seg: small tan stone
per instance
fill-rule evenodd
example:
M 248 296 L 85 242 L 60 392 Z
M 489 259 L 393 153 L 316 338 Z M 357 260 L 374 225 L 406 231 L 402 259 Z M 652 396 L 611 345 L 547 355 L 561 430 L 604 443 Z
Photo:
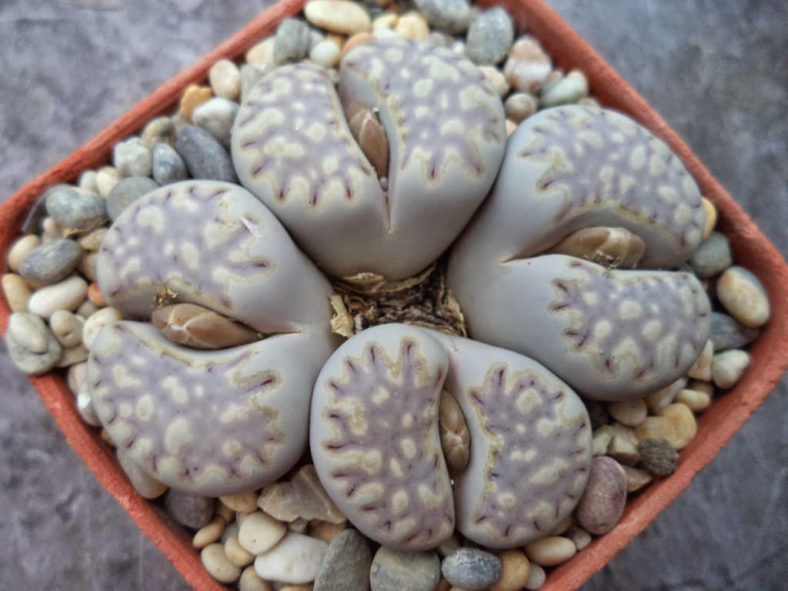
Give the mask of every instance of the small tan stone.
M 237 535 L 231 535 L 225 540 L 224 545 L 225 554 L 232 563 L 240 567 L 244 567 L 252 563 L 254 559 L 254 555 L 246 550 L 239 542 Z
M 259 511 L 246 516 L 240 524 L 238 539 L 241 545 L 248 551 L 253 554 L 260 554 L 271 549 L 284 537 L 287 532 L 287 527 L 282 523 L 276 520 L 262 512 Z
M 60 358 L 55 367 L 66 368 L 76 364 L 81 363 L 87 360 L 89 352 L 82 344 L 68 348 L 64 348 Z
M 514 42 L 510 49 L 509 54 L 504 66 L 504 74 L 512 87 L 521 91 L 533 94 L 539 92 L 552 72 L 552 62 L 537 40 L 530 36 L 523 36 Z
M 347 528 L 347 522 L 337 524 L 326 521 L 318 520 L 311 520 L 309 526 L 308 531 L 310 536 L 321 540 L 329 544 L 335 536 Z
M 332 32 L 350 35 L 361 32 L 369 31 L 371 27 L 371 20 L 365 9 L 357 3 L 344 0 L 310 0 L 304 7 L 304 14 L 307 20 L 312 24 Z
M 87 293 L 88 286 L 83 278 L 73 275 L 59 282 L 43 287 L 33 292 L 28 301 L 28 311 L 48 320 L 56 310 L 66 310 L 71 311 L 77 309 L 84 300 Z
M 99 227 L 79 237 L 77 241 L 82 248 L 87 251 L 94 252 L 99 250 L 103 239 L 109 229 L 106 227 Z
M 153 119 L 144 127 L 140 137 L 145 145 L 152 150 L 157 143 L 167 143 L 173 146 L 175 145 L 176 132 L 174 122 L 172 118 L 167 116 L 162 116 Z
M 693 414 L 689 407 L 685 404 L 678 402 L 669 405 L 658 412 L 657 416 L 648 418 L 634 430 L 640 439 L 648 438 L 667 441 L 675 450 L 680 450 L 687 446 L 694 437 L 697 431 L 697 425 Z
M 250 491 L 246 492 L 218 497 L 222 503 L 233 511 L 237 511 L 247 513 L 251 513 L 257 510 L 257 503 L 258 493 L 254 491 Z
M 339 34 L 330 32 L 325 34 L 325 40 L 334 42 L 341 50 L 344 46 L 348 38 L 344 35 Z
M 525 585 L 525 590 L 534 591 L 541 588 L 546 581 L 546 574 L 543 568 L 539 564 L 531 563 L 528 580 Z
M 261 66 L 267 69 L 275 67 L 274 53 L 275 37 L 272 35 L 250 48 L 245 55 L 245 61 L 249 64 L 256 66 Z
M 716 225 L 718 217 L 717 210 L 713 203 L 705 197 L 701 199 L 704 211 L 706 215 L 706 221 L 703 234 L 701 239 L 706 240 L 714 229 Z
M 505 121 L 505 125 L 507 138 L 513 134 L 516 130 L 517 128 L 517 124 L 510 120 L 508 119 Z
M 326 493 L 319 480 L 315 468 L 311 463 L 299 469 L 290 482 L 277 482 L 263 489 L 258 499 L 258 507 L 273 517 L 282 521 L 291 522 L 300 517 L 310 520 L 319 519 L 336 523 L 344 523 L 346 518 Z
M 40 245 L 41 241 L 39 236 L 32 234 L 28 234 L 17 239 L 10 248 L 7 255 L 7 264 L 10 271 L 18 272 L 21 263 L 33 249 Z
M 286 585 L 280 588 L 279 591 L 312 591 L 313 587 L 312 583 L 307 583 L 303 584 L 292 584 Z
M 105 307 L 107 304 L 100 290 L 99 286 L 97 282 L 93 282 L 88 286 L 87 296 L 90 301 L 98 307 Z
M 529 559 L 543 566 L 552 566 L 560 564 L 571 558 L 577 552 L 574 542 L 567 538 L 559 536 L 548 536 L 532 542 L 525 545 L 525 552 Z
M 505 112 L 508 120 L 519 123 L 528 117 L 534 114 L 538 109 L 538 99 L 534 96 L 530 94 L 522 92 L 514 92 L 507 97 L 504 104 Z
M 253 566 L 247 566 L 240 575 L 238 591 L 274 591 L 274 588 L 272 584 L 260 578 L 255 571 Z
M 43 219 L 42 226 L 44 238 L 48 237 L 53 238 L 60 238 L 64 237 L 64 233 L 62 227 L 56 222 L 54 218 L 49 216 Z
M 601 535 L 613 529 L 620 519 L 625 506 L 627 495 L 627 486 L 626 475 L 621 465 L 612 458 L 606 456 L 593 458 L 590 476 L 584 492 L 575 512 L 576 518 L 580 526 L 590 533 Z
M 744 375 L 750 362 L 750 354 L 743 350 L 731 349 L 714 355 L 712 362 L 712 376 L 715 386 L 721 389 L 729 389 L 735 386 Z M 32 309 L 29 302 L 28 307 Z
M 715 388 L 712 382 L 703 381 L 699 380 L 690 380 L 688 385 L 688 389 L 690 389 L 707 394 L 710 399 L 714 397 L 715 393 Z
M 372 30 L 385 29 L 393 29 L 395 28 L 399 18 L 398 14 L 394 12 L 385 12 L 379 16 L 374 19 L 371 26 Z
M 209 544 L 213 543 L 220 539 L 225 528 L 226 524 L 225 520 L 220 516 L 216 516 L 207 524 L 198 530 L 193 537 L 192 544 L 195 548 L 199 549 L 203 548 Z
M 209 71 L 209 82 L 214 94 L 214 95 L 227 98 L 231 100 L 237 100 L 240 95 L 241 83 L 240 71 L 237 65 L 228 59 L 223 59 L 216 62 Z
M 96 182 L 96 170 L 84 170 L 80 175 L 78 179 L 77 185 L 82 189 L 86 191 L 91 193 L 98 194 L 98 188 Z
M 505 77 L 501 71 L 494 66 L 486 65 L 478 66 L 479 71 L 483 74 L 485 78 L 492 86 L 495 92 L 503 99 L 509 91 L 510 87 Z
M 100 195 L 106 198 L 122 177 L 119 171 L 115 167 L 107 165 L 97 171 L 96 182 Z
M 527 583 L 530 571 L 530 562 L 523 552 L 515 549 L 501 551 L 498 556 L 502 564 L 502 571 L 500 579 L 490 587 L 490 591 L 518 591 L 524 587 Z
M 223 545 L 218 543 L 212 543 L 203 548 L 200 555 L 202 564 L 211 576 L 218 581 L 224 583 L 231 583 L 238 579 L 241 573 L 240 568 L 235 565 L 229 560 L 225 554 Z
M 83 327 L 82 342 L 89 350 L 100 329 L 106 325 L 122 319 L 122 315 L 119 310 L 111 307 L 107 307 L 97 311 L 87 318 Z
M 725 270 L 716 281 L 716 295 L 720 302 L 728 313 L 745 326 L 753 328 L 760 327 L 767 323 L 770 317 L 771 309 L 768 295 L 760 280 L 752 273 L 742 267 L 734 265 Z
M 711 403 L 711 398 L 707 393 L 690 389 L 682 389 L 675 399 L 676 401 L 687 405 L 695 413 L 701 412 L 707 409 Z
M 400 16 L 394 30 L 397 34 L 407 39 L 413 40 L 426 38 L 430 34 L 428 23 L 420 13 L 411 11 Z
M 220 501 L 217 505 L 216 510 L 217 514 L 223 518 L 227 523 L 233 520 L 235 515 L 235 511 Z
M 625 465 L 622 465 L 627 477 L 627 492 L 629 493 L 636 492 L 648 484 L 653 480 L 653 476 L 646 470 L 640 469 Z
M 97 281 L 96 267 L 98 256 L 98 252 L 86 252 L 82 257 L 77 267 L 78 271 L 91 282 Z
M 27 302 L 32 292 L 22 277 L 14 273 L 7 273 L 2 276 L 2 290 L 11 312 L 28 312 Z
M 308 530 L 309 521 L 300 517 L 295 520 L 287 524 L 288 530 L 293 531 L 297 533 L 304 533 Z
M 607 455 L 613 458 L 617 461 L 623 464 L 632 465 L 636 464 L 639 459 L 639 455 L 636 441 L 634 442 L 628 438 L 615 434 L 612 438 L 607 450 Z
M 191 122 L 193 113 L 197 106 L 201 105 L 212 97 L 213 93 L 210 87 L 193 84 L 186 88 L 181 98 L 179 106 L 179 115 L 185 120 Z
M 592 456 L 595 457 L 603 456 L 607 454 L 607 450 L 613 438 L 613 432 L 609 429 L 605 429 L 606 425 L 597 429 L 593 432 L 592 441 Z
M 590 544 L 592 540 L 591 535 L 584 529 L 578 526 L 573 526 L 566 532 L 565 536 L 573 542 L 578 552 L 582 550 Z
M 708 340 L 703 350 L 691 368 L 687 372 L 687 377 L 705 381 L 711 381 L 712 377 L 711 370 L 711 365 L 714 352 L 712 340 Z
M 611 402 L 607 403 L 607 409 L 610 416 L 620 423 L 627 426 L 634 427 L 641 423 L 646 418 L 648 410 L 646 403 L 640 399 L 635 400 Z
M 436 550 L 441 557 L 444 557 L 460 547 L 461 545 L 458 538 L 456 533 L 450 537 L 445 540 L 439 545 L 436 548 Z

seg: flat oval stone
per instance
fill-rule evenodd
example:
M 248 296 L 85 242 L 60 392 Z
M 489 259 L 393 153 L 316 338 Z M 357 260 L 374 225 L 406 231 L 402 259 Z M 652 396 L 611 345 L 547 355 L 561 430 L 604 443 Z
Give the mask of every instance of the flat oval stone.
M 440 560 L 435 552 L 414 552 L 400 551 L 381 546 L 376 552 L 369 573 L 371 591 L 401 591 L 405 589 L 409 591 L 433 591 L 440 580 Z
M 153 158 L 152 175 L 154 180 L 160 185 L 164 185 L 183 180 L 188 179 L 188 171 L 185 163 L 179 154 L 169 143 L 159 142 L 153 147 Z
M 770 315 L 770 304 L 766 290 L 756 276 L 742 267 L 734 266 L 727 269 L 718 279 L 716 285 L 716 295 L 728 313 L 743 325 L 753 328 L 761 327 L 768 322 Z
M 19 274 L 30 284 L 36 286 L 42 286 L 55 283 L 67 277 L 76 267 L 83 253 L 82 249 L 75 241 L 68 239 L 56 239 L 33 248 L 19 265 Z
M 579 523 L 584 529 L 593 534 L 601 535 L 611 530 L 618 522 L 623 512 L 627 496 L 627 477 L 622 467 L 613 458 L 599 457 L 593 459 L 591 473 L 588 484 L 578 507 L 576 514 Z
M 733 260 L 731 248 L 729 240 L 722 234 L 718 232 L 712 232 L 700 245 L 689 261 L 689 263 L 696 275 L 702 278 L 710 278 L 722 272 L 733 264 Z
M 349 529 L 341 532 L 332 539 L 315 578 L 313 591 L 345 591 L 351 589 L 367 589 L 365 582 L 369 579 L 372 556 L 367 539 L 355 530 Z M 409 587 L 400 587 L 404 589 Z
M 723 389 L 729 389 L 736 385 L 743 376 L 750 362 L 750 355 L 745 351 L 734 349 L 715 354 L 712 360 L 712 378 L 716 386 Z
M 186 125 L 177 133 L 176 148 L 185 162 L 192 177 L 196 179 L 205 179 L 237 183 L 237 178 L 229 155 L 220 142 L 205 130 L 195 126 Z
M 12 313 L 9 318 L 7 332 L 5 337 L 10 359 L 19 370 L 28 375 L 39 375 L 52 369 L 61 357 L 62 349 L 55 337 L 39 316 L 29 313 Z
M 328 544 L 320 540 L 301 534 L 290 532 L 272 549 L 267 552 L 257 556 L 254 563 L 254 568 L 257 574 L 264 580 L 273 580 L 285 583 L 309 583 L 315 579 L 328 548 Z
M 116 220 L 127 207 L 146 194 L 158 188 L 158 184 L 153 180 L 147 177 L 137 176 L 132 176 L 120 180 L 112 189 L 106 199 L 108 213 L 111 220 Z
M 503 7 L 495 7 L 488 10 L 481 12 L 471 24 L 468 31 L 465 51 L 469 58 L 477 64 L 496 64 L 500 62 L 506 57 L 514 37 L 514 25 L 511 17 Z
M 469 0 L 415 0 L 414 4 L 432 26 L 452 34 L 456 34 L 465 32 L 469 25 L 471 17 L 471 10 Z
M 311 0 L 304 6 L 304 14 L 309 22 L 332 32 L 348 35 L 370 30 L 371 26 L 371 19 L 362 6 L 356 3 L 345 0 Z
M 441 564 L 441 571 L 444 577 L 454 586 L 470 590 L 480 590 L 485 589 L 499 580 L 502 573 L 502 564 L 500 559 L 493 554 L 478 549 L 462 547 L 456 550 L 445 557 Z
M 759 329 L 744 326 L 726 314 L 718 312 L 712 312 L 711 319 L 710 337 L 712 341 L 715 352 L 721 352 L 730 349 L 737 349 L 742 348 L 748 345 L 756 339 L 760 333 Z
M 275 64 L 283 64 L 292 61 L 297 61 L 306 57 L 310 49 L 311 41 L 311 35 L 309 27 L 303 21 L 293 18 L 287 18 L 281 22 L 277 28 L 273 50 L 273 60 Z M 253 59 L 248 61 L 252 63 Z
M 56 311 L 61 310 L 73 311 L 84 301 L 88 290 L 88 285 L 82 277 L 73 275 L 62 281 L 42 288 L 34 292 L 28 301 L 28 308 L 30 312 L 49 319 Z
M 105 201 L 100 196 L 73 188 L 66 185 L 59 185 L 46 192 L 46 206 L 48 214 L 63 228 L 67 231 L 86 231 L 94 228 L 104 223 L 108 220 Z

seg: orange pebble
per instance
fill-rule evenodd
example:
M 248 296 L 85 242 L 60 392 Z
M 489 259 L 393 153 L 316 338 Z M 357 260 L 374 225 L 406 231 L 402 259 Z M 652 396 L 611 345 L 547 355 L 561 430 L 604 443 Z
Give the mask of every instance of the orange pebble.
M 107 305 L 99 288 L 98 284 L 94 282 L 95 283 L 91 283 L 88 289 L 88 298 L 90 302 L 99 307 L 103 307 Z
M 344 58 L 347 53 L 355 47 L 371 41 L 375 38 L 374 35 L 368 32 L 362 32 L 354 35 L 347 39 L 347 40 L 342 48 L 342 52 L 341 57 Z
M 188 86 L 181 98 L 179 108 L 180 115 L 186 120 L 191 122 L 193 113 L 196 107 L 210 99 L 213 95 L 211 88 L 206 86 L 193 85 Z

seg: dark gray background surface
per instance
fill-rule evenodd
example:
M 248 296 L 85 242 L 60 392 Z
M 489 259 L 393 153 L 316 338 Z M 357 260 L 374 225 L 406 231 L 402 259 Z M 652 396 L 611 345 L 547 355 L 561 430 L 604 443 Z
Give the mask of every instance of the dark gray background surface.
M 788 251 L 788 149 L 788 5 L 783 1 L 553 0 L 549 2 L 661 112 L 784 254 Z M 268 2 L 263 0 L 0 0 L 0 199 L 6 198 L 30 179 L 55 164 L 162 83 L 245 24 Z M 0 537 L 5 543 L 0 558 L 0 589 L 129 590 L 187 589 L 180 576 L 97 481 L 68 446 L 32 387 L 9 363 L 4 345 L 0 345 Z M 679 499 L 582 589 L 587 590 L 774 590 L 786 588 L 788 539 L 788 384 L 785 379 L 743 429 Z

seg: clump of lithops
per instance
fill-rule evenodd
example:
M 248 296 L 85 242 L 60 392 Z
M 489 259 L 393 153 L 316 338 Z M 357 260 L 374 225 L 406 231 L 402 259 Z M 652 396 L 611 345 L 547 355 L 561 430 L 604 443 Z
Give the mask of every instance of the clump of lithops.
M 630 496 L 677 470 L 698 429 L 695 417 L 742 378 L 750 361 L 746 349 L 770 317 L 769 301 L 760 280 L 734 262 L 728 239 L 715 229 L 717 211 L 667 145 L 630 119 L 597 104 L 583 72 L 556 69 L 535 36 L 516 30 L 505 8 L 472 8 L 466 0 L 416 1 L 414 11 L 393 2 L 368 5 L 344 0 L 309 0 L 302 15 L 286 19 L 237 63 L 223 59 L 211 66 L 206 84 L 187 87 L 174 114 L 154 119 L 114 147 L 109 165 L 83 172 L 76 184 L 51 186 L 34 205 L 9 253 L 1 286 L 11 313 L 6 341 L 12 361 L 27 375 L 63 371 L 79 415 L 115 448 L 119 465 L 139 495 L 156 503 L 188 531 L 209 575 L 242 591 L 360 589 L 386 590 L 485 589 L 504 591 L 541 588 L 551 570 L 618 525 Z

